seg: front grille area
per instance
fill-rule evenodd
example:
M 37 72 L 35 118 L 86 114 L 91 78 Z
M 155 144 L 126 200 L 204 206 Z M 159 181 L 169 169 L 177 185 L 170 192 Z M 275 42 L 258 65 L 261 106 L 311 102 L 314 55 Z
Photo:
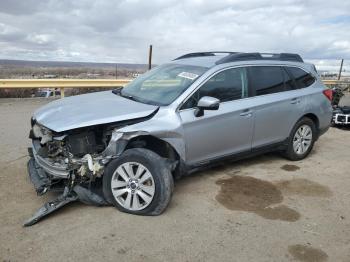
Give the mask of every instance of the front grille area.
M 44 157 L 39 154 L 39 151 L 43 148 L 38 140 L 33 140 L 32 146 L 33 152 L 33 156 L 37 164 L 38 165 L 47 173 L 58 178 L 68 178 L 69 174 L 67 164 L 58 163 L 49 158 Z

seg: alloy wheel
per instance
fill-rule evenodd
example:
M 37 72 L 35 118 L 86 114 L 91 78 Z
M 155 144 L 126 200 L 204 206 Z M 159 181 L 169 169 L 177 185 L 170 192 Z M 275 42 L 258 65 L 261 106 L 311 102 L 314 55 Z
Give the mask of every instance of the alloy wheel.
M 143 165 L 139 163 L 135 162 L 125 162 L 118 167 L 113 174 L 111 183 L 111 187 L 113 195 L 116 200 L 122 207 L 126 209 L 135 211 L 144 209 L 152 202 L 155 192 L 155 183 L 152 175 L 148 169 Z
M 310 147 L 312 142 L 312 130 L 310 126 L 306 125 L 303 125 L 299 127 L 296 132 L 293 139 L 293 148 L 295 153 L 299 155 L 303 155 Z

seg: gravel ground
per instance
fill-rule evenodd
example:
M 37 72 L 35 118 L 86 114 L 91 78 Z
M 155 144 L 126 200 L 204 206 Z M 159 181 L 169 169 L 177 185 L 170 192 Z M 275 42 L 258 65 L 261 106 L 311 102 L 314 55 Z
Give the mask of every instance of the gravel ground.
M 122 213 L 111 207 L 95 207 L 77 203 L 71 204 L 32 227 L 23 228 L 22 223 L 28 218 L 46 201 L 53 198 L 53 193 L 38 198 L 29 180 L 26 170 L 29 124 L 30 116 L 35 109 L 47 102 L 47 100 L 26 99 L 0 99 L 0 222 L 0 261 L 270 261 L 350 261 L 350 163 L 349 159 L 350 131 L 333 128 L 320 138 L 310 156 L 302 161 L 290 162 L 275 154 L 269 154 L 238 162 L 225 164 L 196 174 L 176 182 L 174 195 L 171 204 L 163 215 L 156 217 L 142 217 Z

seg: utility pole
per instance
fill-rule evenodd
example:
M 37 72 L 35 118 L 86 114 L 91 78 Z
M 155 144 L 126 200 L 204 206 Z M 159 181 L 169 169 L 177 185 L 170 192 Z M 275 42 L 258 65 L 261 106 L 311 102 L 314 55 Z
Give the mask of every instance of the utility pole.
M 148 66 L 148 70 L 150 70 L 152 66 L 152 45 L 150 45 L 149 48 L 149 53 Z
M 343 67 L 343 63 L 344 59 L 342 59 L 341 62 L 340 68 L 338 76 L 338 80 L 340 80 L 341 76 L 342 69 Z

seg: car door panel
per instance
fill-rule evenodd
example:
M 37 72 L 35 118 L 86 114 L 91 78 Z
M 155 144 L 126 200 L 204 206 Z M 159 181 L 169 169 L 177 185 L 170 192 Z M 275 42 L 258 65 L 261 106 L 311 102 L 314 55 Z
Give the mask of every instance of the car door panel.
M 255 97 L 253 98 L 254 102 L 253 110 L 255 111 L 254 118 L 254 131 L 252 148 L 258 148 L 263 146 L 280 142 L 284 140 L 289 136 L 289 132 L 296 122 L 299 119 L 304 106 L 304 100 L 298 91 L 288 91 L 284 92 Z
M 253 113 L 247 100 L 249 99 L 242 99 L 229 102 L 221 103 L 219 109 L 214 111 L 205 111 L 203 117 L 195 117 L 194 113 L 194 109 L 181 110 L 180 115 L 183 125 L 186 144 L 186 160 L 191 164 L 209 160 L 212 159 L 223 156 L 250 150 L 251 146 L 253 126 Z

